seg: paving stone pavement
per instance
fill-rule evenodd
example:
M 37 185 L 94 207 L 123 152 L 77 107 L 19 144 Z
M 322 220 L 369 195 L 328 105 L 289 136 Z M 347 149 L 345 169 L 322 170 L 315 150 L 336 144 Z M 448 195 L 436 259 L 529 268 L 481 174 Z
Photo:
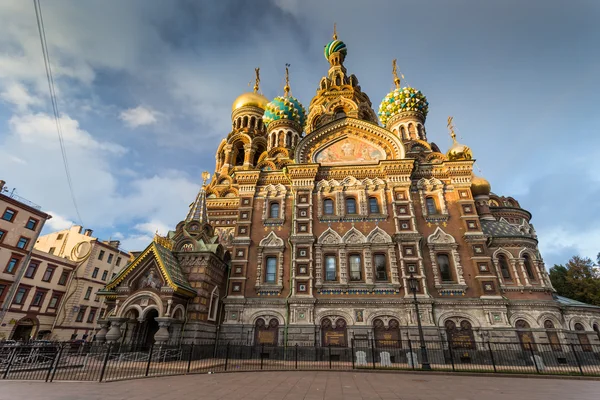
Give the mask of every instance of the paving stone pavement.
M 404 373 L 371 373 L 341 372 L 283 371 L 279 372 L 259 372 L 210 374 L 164 377 L 104 383 L 0 381 L 0 400 L 16 400 L 20 399 L 35 400 L 121 400 L 206 399 L 265 400 L 338 400 L 380 399 L 425 400 L 441 399 L 448 400 L 468 400 L 525 399 L 530 400 L 547 399 L 600 399 L 600 381 L 584 380 L 544 379 L 492 376 L 432 375 Z

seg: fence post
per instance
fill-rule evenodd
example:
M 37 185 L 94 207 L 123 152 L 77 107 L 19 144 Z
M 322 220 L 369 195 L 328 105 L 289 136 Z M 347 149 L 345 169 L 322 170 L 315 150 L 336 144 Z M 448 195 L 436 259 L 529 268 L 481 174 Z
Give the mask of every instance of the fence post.
M 295 369 L 298 369 L 298 345 L 296 342 L 295 347 Z
M 585 375 L 584 374 L 581 363 L 574 346 L 573 343 L 569 343 L 577 363 L 581 375 Z
M 63 349 L 63 346 L 60 346 L 56 356 L 46 377 L 46 382 L 48 382 L 49 378 L 51 383 L 54 379 L 59 364 Z M 50 375 L 50 371 L 52 371 L 51 377 Z
M 149 371 L 153 353 L 154 344 L 152 344 L 150 350 L 149 349 L 148 361 L 146 367 L 145 374 L 146 378 L 149 374 Z
M 112 345 L 112 343 L 108 345 L 103 363 L 99 380 L 101 383 L 104 377 L 107 366 L 107 365 L 111 351 Z
M 226 352 L 225 367 L 225 371 L 227 371 L 228 363 L 229 353 L 229 349 L 230 347 L 229 340 L 226 345 Z
M 492 350 L 490 341 L 488 339 L 487 344 L 488 348 L 492 363 L 495 374 L 497 372 L 494 355 Z
M 409 352 L 409 356 L 411 360 L 412 369 L 414 370 L 415 368 L 415 359 L 412 347 L 412 343 L 410 339 L 410 337 L 408 337 Z
M 355 359 L 354 342 L 354 338 L 352 338 L 351 341 L 351 348 L 352 354 L 351 352 L 352 364 L 352 368 L 354 371 L 355 367 Z
M 329 368 L 332 369 L 331 351 L 331 343 L 329 343 L 328 346 L 329 362 Z
M 189 353 L 188 360 L 187 372 L 185 373 L 189 373 L 191 368 L 192 356 L 194 348 L 194 343 L 192 342 Z
M 536 371 L 538 374 L 540 373 L 539 368 L 537 362 L 535 358 L 535 355 L 533 351 L 533 347 L 531 343 L 528 343 L 529 351 L 530 349 L 531 358 L 533 362 L 536 369 Z
M 18 347 L 14 347 L 13 350 L 10 355 L 9 358 L 8 364 L 5 370 L 3 375 L 3 379 L 6 379 L 8 375 L 9 371 L 13 361 L 16 356 L 17 350 L 20 348 Z
M 262 371 L 263 367 L 263 361 L 264 347 L 264 343 L 261 344 L 260 359 L 260 368 Z
M 374 370 L 376 367 L 375 353 L 374 338 L 371 338 L 371 342 L 372 360 L 372 364 Z

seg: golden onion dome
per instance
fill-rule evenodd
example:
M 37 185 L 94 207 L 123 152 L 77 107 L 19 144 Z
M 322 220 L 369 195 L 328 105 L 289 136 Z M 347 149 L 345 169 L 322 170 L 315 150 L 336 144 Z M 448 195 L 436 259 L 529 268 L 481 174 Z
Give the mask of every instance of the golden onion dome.
M 491 186 L 489 182 L 485 178 L 474 175 L 473 174 L 471 182 L 471 189 L 473 196 L 485 195 L 489 195 L 491 191 Z
M 473 155 L 471 150 L 468 146 L 458 143 L 454 138 L 454 142 L 446 154 L 449 161 L 467 161 L 473 159 Z
M 264 110 L 269 101 L 266 97 L 261 94 L 252 92 L 247 92 L 237 97 L 233 103 L 232 108 L 232 112 L 242 107 L 247 106 L 253 106 L 258 107 Z

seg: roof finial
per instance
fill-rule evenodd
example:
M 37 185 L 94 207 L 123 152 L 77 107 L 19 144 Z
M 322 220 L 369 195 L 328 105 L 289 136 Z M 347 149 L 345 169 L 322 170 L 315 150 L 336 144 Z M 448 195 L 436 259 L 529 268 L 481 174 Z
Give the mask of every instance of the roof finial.
M 203 186 L 207 186 L 206 185 L 207 180 L 210 178 L 210 173 L 208 171 L 204 171 L 202 174 L 203 184 Z
M 337 34 L 336 28 L 336 24 L 334 21 L 333 34 L 333 40 L 337 40 L 338 39 Z
M 453 117 L 451 116 L 449 116 L 447 121 L 447 126 L 450 132 L 450 136 L 452 137 L 453 141 L 453 143 L 457 143 L 455 131 L 455 127 L 453 123 Z
M 289 94 L 291 90 L 289 83 L 289 70 L 290 64 L 288 63 L 286 63 L 286 70 L 285 83 L 286 81 L 284 88 L 284 97 L 289 97 Z
M 255 68 L 255 75 L 256 75 L 254 88 L 254 93 L 257 93 L 259 89 L 260 77 L 260 73 L 259 75 L 260 70 L 259 66 L 258 68 Z
M 400 87 L 401 80 L 398 75 L 397 72 L 397 59 L 394 59 L 392 63 L 393 67 L 393 71 L 392 71 L 396 88 L 399 89 Z M 401 73 L 402 78 L 404 78 L 404 77 Z

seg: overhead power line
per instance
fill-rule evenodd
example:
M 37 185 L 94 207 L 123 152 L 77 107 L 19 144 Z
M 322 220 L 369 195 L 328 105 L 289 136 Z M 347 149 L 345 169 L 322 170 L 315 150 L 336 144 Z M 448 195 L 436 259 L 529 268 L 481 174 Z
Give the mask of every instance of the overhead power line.
M 60 116 L 54 82 L 51 67 L 44 26 L 41 5 L 39 0 L 33 0 L 35 10 L 38 29 L 42 50 L 50 97 L 59 141 L 64 168 L 69 189 L 71 198 L 80 224 L 83 225 L 83 221 L 81 217 L 74 192 L 72 179 L 71 177 L 67 154 L 62 132 L 62 128 L 60 120 Z

